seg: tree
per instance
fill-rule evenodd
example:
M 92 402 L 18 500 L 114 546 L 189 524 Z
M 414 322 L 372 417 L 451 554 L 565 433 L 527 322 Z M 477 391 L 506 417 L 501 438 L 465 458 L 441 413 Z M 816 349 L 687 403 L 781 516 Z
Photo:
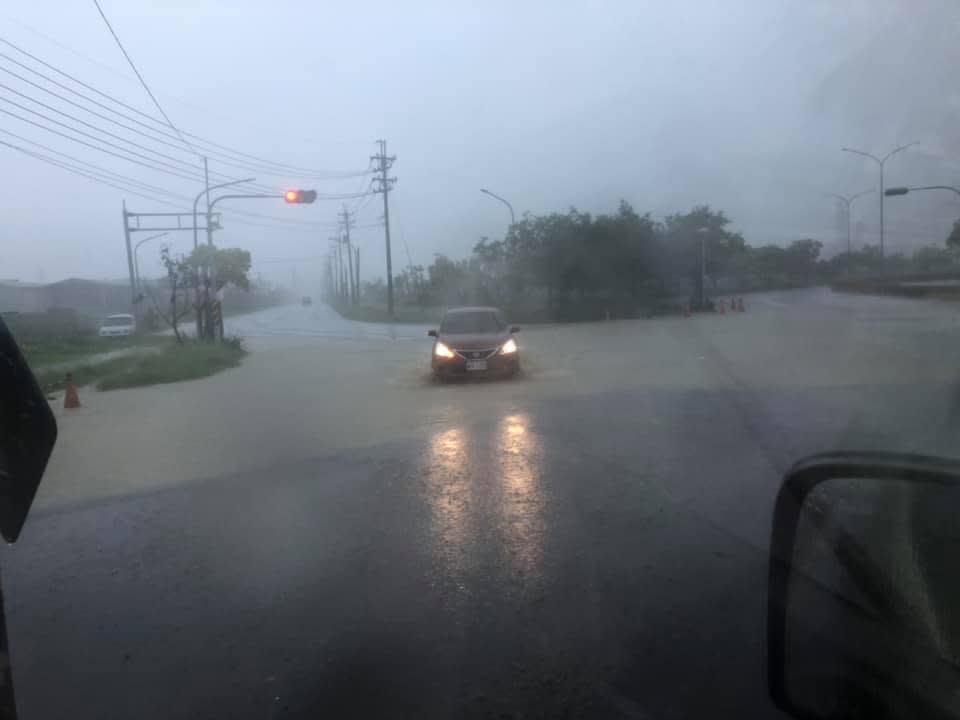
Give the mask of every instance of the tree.
M 198 245 L 184 261 L 191 270 L 197 280 L 198 295 L 197 308 L 197 327 L 198 335 L 211 340 L 215 339 L 212 298 L 229 283 L 246 291 L 250 288 L 249 273 L 251 265 L 251 256 L 249 251 L 237 248 L 218 248 L 208 245 Z
M 250 252 L 239 248 L 218 248 L 207 245 L 198 245 L 187 258 L 186 262 L 198 273 L 205 274 L 212 271 L 210 278 L 214 294 L 227 285 L 231 284 L 244 290 L 249 290 L 250 285 L 249 274 L 251 266 L 251 257 Z
M 163 246 L 160 251 L 161 261 L 167 272 L 170 291 L 169 308 L 169 314 L 164 314 L 147 286 L 151 301 L 157 314 L 172 328 L 177 342 L 182 345 L 183 339 L 178 329 L 179 321 L 190 309 L 190 304 L 186 297 L 180 298 L 181 292 L 196 285 L 196 272 L 182 256 L 173 256 L 168 246 Z M 182 306 L 178 309 L 178 302 Z
M 936 271 L 948 269 L 954 264 L 956 257 L 954 250 L 949 247 L 945 248 L 933 246 L 929 246 L 916 249 L 910 261 L 911 268 L 920 272 Z
M 783 256 L 784 268 L 788 274 L 798 277 L 802 277 L 805 283 L 809 284 L 816 269 L 818 260 L 824 244 L 817 240 L 807 238 L 794 241 L 786 248 Z
M 951 231 L 946 240 L 947 247 L 953 250 L 960 250 L 960 220 L 957 220 L 953 223 Z
M 694 304 L 702 303 L 701 270 L 701 257 L 705 257 L 704 268 L 707 275 L 712 277 L 732 271 L 736 265 L 735 260 L 747 250 L 742 234 L 727 230 L 731 221 L 723 211 L 713 211 L 708 204 L 693 207 L 688 213 L 667 216 L 659 229 L 661 249 L 661 270 L 671 274 L 689 274 L 694 288 Z

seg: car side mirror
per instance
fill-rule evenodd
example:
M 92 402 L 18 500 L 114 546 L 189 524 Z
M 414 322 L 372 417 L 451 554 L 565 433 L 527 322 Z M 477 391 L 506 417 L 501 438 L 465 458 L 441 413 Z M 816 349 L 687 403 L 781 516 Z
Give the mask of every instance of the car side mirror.
M 520 331 L 520 327 L 515 325 L 514 325 L 510 327 L 510 331 L 511 333 L 515 333 Z
M 430 337 L 437 337 L 437 332 L 435 329 L 431 329 L 427 331 L 427 335 Z
M 810 457 L 795 464 L 785 477 L 776 500 L 769 557 L 767 638 L 768 686 L 771 698 L 780 709 L 798 718 L 873 717 L 882 718 L 955 717 L 960 709 L 955 688 L 960 687 L 960 532 L 955 521 L 960 511 L 960 463 L 937 458 L 893 453 L 836 453 Z

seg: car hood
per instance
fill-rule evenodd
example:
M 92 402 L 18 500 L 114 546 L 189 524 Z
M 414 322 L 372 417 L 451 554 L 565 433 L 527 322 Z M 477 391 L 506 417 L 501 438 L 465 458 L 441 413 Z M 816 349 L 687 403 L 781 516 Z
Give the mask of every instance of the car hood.
M 465 350 L 482 349 L 488 349 L 497 347 L 505 342 L 510 336 L 509 332 L 505 331 L 500 333 L 451 334 L 441 334 L 438 339 L 453 349 Z

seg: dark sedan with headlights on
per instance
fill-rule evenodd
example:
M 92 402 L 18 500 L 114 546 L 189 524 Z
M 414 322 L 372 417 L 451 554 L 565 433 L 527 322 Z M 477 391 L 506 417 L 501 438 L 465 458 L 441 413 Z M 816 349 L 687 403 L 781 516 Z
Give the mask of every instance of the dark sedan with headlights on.
M 491 307 L 462 307 L 448 310 L 442 319 L 438 330 L 429 330 L 428 335 L 435 338 L 431 352 L 431 367 L 436 377 L 496 375 L 514 376 L 520 368 L 519 349 L 513 334 L 520 328 L 508 324 L 499 309 Z

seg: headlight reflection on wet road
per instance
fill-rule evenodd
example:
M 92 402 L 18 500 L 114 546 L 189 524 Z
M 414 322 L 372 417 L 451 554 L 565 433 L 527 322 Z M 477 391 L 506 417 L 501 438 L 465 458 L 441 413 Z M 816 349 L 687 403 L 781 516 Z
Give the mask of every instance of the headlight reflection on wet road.
M 525 584 L 542 575 L 545 529 L 545 503 L 542 479 L 542 446 L 526 414 L 516 413 L 504 416 L 492 426 L 456 427 L 438 431 L 429 436 L 424 471 L 424 493 L 429 512 L 432 553 L 443 580 L 450 581 L 460 592 L 469 592 L 473 576 L 501 575 L 512 584 Z
M 530 580 L 540 575 L 543 553 L 545 522 L 542 477 L 542 450 L 538 437 L 530 428 L 529 418 L 525 413 L 506 416 L 500 423 L 493 451 L 498 462 L 497 479 L 500 491 L 498 514 L 498 523 L 505 550 L 515 575 L 522 580 Z
M 456 427 L 434 433 L 429 440 L 426 474 L 426 498 L 430 508 L 432 542 L 445 573 L 453 578 L 462 591 L 467 550 L 470 504 L 473 492 L 471 485 L 472 471 L 467 445 L 466 431 L 462 428 Z

